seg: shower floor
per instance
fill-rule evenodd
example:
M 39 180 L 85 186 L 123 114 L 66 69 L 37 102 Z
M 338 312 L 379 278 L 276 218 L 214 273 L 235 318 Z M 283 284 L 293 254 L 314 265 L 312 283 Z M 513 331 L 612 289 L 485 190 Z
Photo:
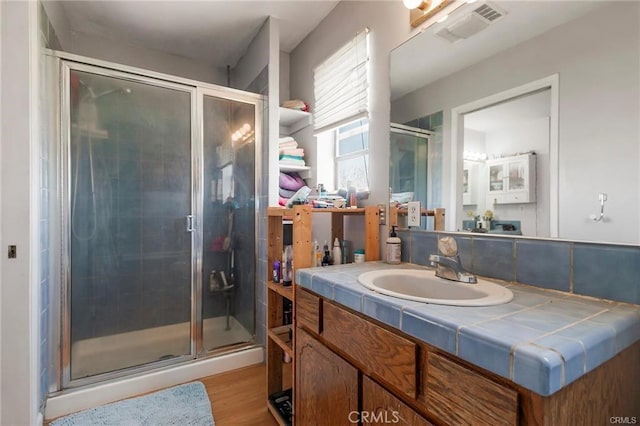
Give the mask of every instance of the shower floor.
M 190 322 L 176 324 L 83 340 L 72 345 L 71 352 L 71 370 L 72 380 L 104 373 L 183 355 L 190 354 Z M 252 338 L 252 334 L 248 331 L 232 316 L 229 321 L 230 329 L 226 330 L 226 316 L 204 319 L 203 324 L 203 343 L 205 350 L 211 350 L 235 344 L 249 342 Z

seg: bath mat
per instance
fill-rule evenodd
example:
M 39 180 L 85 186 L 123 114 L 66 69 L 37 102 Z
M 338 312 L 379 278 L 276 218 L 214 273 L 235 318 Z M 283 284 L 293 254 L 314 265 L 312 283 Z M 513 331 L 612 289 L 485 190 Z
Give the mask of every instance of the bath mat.
M 94 425 L 107 426 L 150 426 L 179 425 L 214 426 L 215 422 L 212 416 L 211 407 L 204 385 L 200 382 L 194 382 L 163 390 L 146 395 L 109 404 L 69 415 L 51 422 L 51 426 L 90 426 Z

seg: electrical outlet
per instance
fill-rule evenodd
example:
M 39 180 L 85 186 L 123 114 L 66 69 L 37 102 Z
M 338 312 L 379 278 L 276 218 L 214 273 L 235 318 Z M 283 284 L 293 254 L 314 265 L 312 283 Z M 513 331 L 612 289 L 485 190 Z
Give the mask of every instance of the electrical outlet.
M 421 219 L 421 210 L 420 201 L 413 201 L 408 203 L 408 227 L 414 226 L 419 227 Z
M 379 216 L 379 225 L 386 225 L 386 215 L 387 217 L 386 210 L 386 204 L 378 204 Z
M 8 258 L 13 259 L 13 258 L 17 258 L 17 249 L 16 245 L 9 245 L 8 250 Z

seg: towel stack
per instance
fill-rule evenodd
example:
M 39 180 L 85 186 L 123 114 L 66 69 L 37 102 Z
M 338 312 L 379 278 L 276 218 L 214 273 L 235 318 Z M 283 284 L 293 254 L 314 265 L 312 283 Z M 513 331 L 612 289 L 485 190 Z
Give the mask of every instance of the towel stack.
M 288 136 L 279 139 L 279 164 L 282 166 L 305 166 L 304 155 L 304 149 L 298 148 L 298 144 L 293 137 Z
M 291 197 L 292 197 L 300 190 L 304 187 L 306 187 L 305 181 L 296 173 L 285 173 L 281 172 L 279 178 L 279 205 L 285 206 Z

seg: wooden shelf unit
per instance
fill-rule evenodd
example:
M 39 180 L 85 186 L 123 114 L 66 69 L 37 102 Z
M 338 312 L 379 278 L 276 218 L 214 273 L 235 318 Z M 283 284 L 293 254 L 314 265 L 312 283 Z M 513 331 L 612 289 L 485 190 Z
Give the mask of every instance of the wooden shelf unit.
M 314 266 L 311 253 L 312 243 L 312 215 L 317 214 L 331 214 L 331 239 L 344 240 L 344 216 L 363 216 L 365 221 L 365 261 L 374 261 L 379 259 L 379 213 L 377 205 L 363 208 L 327 209 L 314 209 L 307 205 L 301 205 L 291 208 L 269 207 L 267 214 L 267 275 L 270 279 L 267 283 L 267 396 L 292 387 L 295 382 L 294 372 L 295 332 L 289 340 L 289 329 L 296 330 L 292 325 L 283 325 L 283 305 L 285 299 L 294 302 L 295 298 L 295 269 Z M 284 220 L 291 220 L 293 224 L 292 242 L 293 246 L 294 272 L 293 285 L 285 287 L 280 283 L 275 283 L 271 280 L 273 261 L 282 259 L 284 230 L 283 225 Z M 278 423 L 282 425 L 286 424 L 272 404 L 267 400 L 267 407 Z M 284 363 L 284 354 L 288 354 L 293 360 L 289 363 Z M 293 303 L 293 321 L 296 321 L 296 307 Z

